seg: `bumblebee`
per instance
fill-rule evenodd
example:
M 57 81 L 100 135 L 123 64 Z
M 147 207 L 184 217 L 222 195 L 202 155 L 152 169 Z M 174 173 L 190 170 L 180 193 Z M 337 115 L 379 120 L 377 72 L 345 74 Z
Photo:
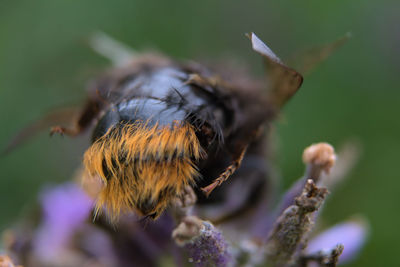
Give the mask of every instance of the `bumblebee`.
M 245 170 L 258 172 L 258 176 L 252 190 L 245 198 L 250 201 L 265 183 L 264 161 L 265 153 L 265 130 L 283 105 L 301 86 L 303 78 L 299 73 L 285 65 L 255 34 L 248 34 L 253 49 L 263 57 L 267 69 L 268 83 L 252 82 L 241 74 L 233 73 L 226 75 L 225 71 L 214 70 L 193 62 L 178 62 L 157 54 L 146 54 L 134 57 L 122 66 L 114 68 L 102 75 L 91 84 L 86 104 L 72 127 L 54 126 L 50 132 L 75 136 L 93 127 L 92 143 L 85 153 L 83 162 L 89 176 L 100 181 L 102 185 L 97 198 L 97 210 L 105 209 L 113 221 L 122 213 L 132 211 L 139 215 L 157 219 L 174 199 L 183 195 L 187 186 L 192 187 L 198 196 L 200 204 L 212 201 L 220 201 L 224 186 L 218 187 L 235 173 L 243 161 L 248 163 Z M 251 179 L 242 174 L 241 179 Z

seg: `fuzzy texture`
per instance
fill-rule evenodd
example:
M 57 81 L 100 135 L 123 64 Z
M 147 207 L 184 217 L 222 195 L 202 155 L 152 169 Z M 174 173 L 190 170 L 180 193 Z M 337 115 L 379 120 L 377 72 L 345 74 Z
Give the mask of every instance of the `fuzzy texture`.
M 131 211 L 144 215 L 157 217 L 168 204 L 175 207 L 158 220 L 144 225 L 129 214 L 121 214 L 119 222 L 111 225 L 100 215 L 95 222 L 84 219 L 90 216 L 86 198 L 77 198 L 75 194 L 69 195 L 71 200 L 65 198 L 63 190 L 57 190 L 56 198 L 44 198 L 44 202 L 53 210 L 57 220 L 49 220 L 45 208 L 39 229 L 30 224 L 24 229 L 8 234 L 6 246 L 11 257 L 25 266 L 39 267 L 94 266 L 98 267 L 121 266 L 284 266 L 296 267 L 311 266 L 335 266 L 343 249 L 342 245 L 335 246 L 336 238 L 342 240 L 350 256 L 357 252 L 366 231 L 355 232 L 353 227 L 341 227 L 311 242 L 309 250 L 305 250 L 312 227 L 327 192 L 323 186 L 325 176 L 335 162 L 334 150 L 330 145 L 322 143 L 306 148 L 303 159 L 307 166 L 306 174 L 286 195 L 280 206 L 273 208 L 279 201 L 274 189 L 273 176 L 264 165 L 268 161 L 267 140 L 257 131 L 270 123 L 282 107 L 301 85 L 302 76 L 281 61 L 256 35 L 252 32 L 249 36 L 254 51 L 262 55 L 268 71 L 266 84 L 254 83 L 239 71 L 218 78 L 218 74 L 195 63 L 180 64 L 157 56 L 152 57 L 135 55 L 131 63 L 103 76 L 91 87 L 87 104 L 74 128 L 53 127 L 53 133 L 74 135 L 97 123 L 92 135 L 94 143 L 85 156 L 86 170 L 83 177 L 90 175 L 98 179 L 82 178 L 90 188 L 90 195 L 98 196 L 97 190 L 100 186 L 98 209 L 105 207 L 115 219 L 123 211 Z M 212 183 L 215 176 L 232 174 L 239 165 L 243 149 L 249 147 L 242 166 L 229 182 L 220 187 L 206 200 L 202 194 L 197 190 Z M 217 224 L 224 234 L 210 223 L 195 216 L 199 214 L 206 219 L 213 213 L 222 218 Z M 42 234 L 46 246 L 45 253 L 37 253 L 37 238 Z M 50 263 L 47 258 L 56 247 L 54 241 L 62 240 L 59 252 Z M 48 221 L 68 227 L 62 231 L 46 227 Z M 196 182 L 197 170 L 196 165 L 205 179 Z M 207 159 L 202 160 L 202 147 L 207 153 Z M 317 59 L 327 54 L 326 49 L 319 54 Z M 71 206 L 80 212 L 71 214 Z M 14 145 L 25 138 L 18 137 Z M 223 69 L 228 69 L 230 64 L 224 64 Z M 266 197 L 257 197 L 260 193 Z M 227 168 L 230 159 L 232 164 Z
M 171 202 L 174 198 L 181 195 L 184 191 L 185 186 L 193 185 L 198 174 L 197 169 L 194 162 L 205 156 L 197 138 L 193 127 L 186 123 L 175 122 L 171 125 L 161 127 L 157 124 L 153 125 L 140 121 L 128 124 L 115 126 L 108 130 L 106 134 L 97 140 L 86 152 L 84 156 L 84 163 L 89 174 L 93 176 L 99 175 L 103 183 L 97 201 L 97 211 L 104 207 L 112 220 L 116 220 L 121 212 L 134 211 L 139 215 L 157 218 Z
M 316 187 L 313 181 L 309 179 L 306 184 L 301 195 L 295 199 L 295 204 L 287 208 L 277 220 L 267 242 L 266 247 L 268 258 L 273 264 L 273 266 L 286 266 L 293 263 L 296 250 L 299 249 L 304 242 L 312 228 L 313 224 L 313 218 L 312 213 L 319 209 L 323 202 L 328 192 L 326 188 L 320 188 Z
M 203 221 L 195 216 L 189 216 L 182 219 L 182 221 L 176 229 L 172 233 L 172 237 L 178 246 L 185 248 L 189 255 L 188 261 L 194 263 L 195 267 L 219 266 L 221 267 L 232 266 L 234 262 L 233 258 L 230 252 L 230 247 L 222 234 L 214 225 L 207 221 Z
M 226 267 L 227 266 L 232 266 L 233 261 L 231 253 L 229 251 L 229 247 L 223 236 L 221 232 L 216 229 L 211 223 L 207 222 L 203 222 L 203 227 L 200 231 L 200 235 L 191 242 L 184 247 L 188 250 L 190 256 L 189 260 L 193 262 L 197 267 L 214 266 Z

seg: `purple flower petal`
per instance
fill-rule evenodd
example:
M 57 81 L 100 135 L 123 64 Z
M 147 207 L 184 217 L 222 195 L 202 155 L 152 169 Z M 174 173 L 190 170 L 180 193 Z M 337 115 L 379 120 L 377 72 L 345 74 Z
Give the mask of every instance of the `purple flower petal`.
M 77 185 L 73 183 L 67 183 L 56 187 L 45 190 L 40 199 L 43 213 L 43 220 L 38 230 L 34 240 L 34 244 L 35 252 L 39 258 L 45 259 L 54 257 L 67 245 L 76 229 L 88 218 L 93 207 L 93 200 Z
M 367 223 L 363 220 L 355 220 L 338 224 L 334 226 L 323 232 L 310 241 L 307 248 L 307 254 L 313 254 L 319 252 L 317 251 L 325 250 L 329 251 L 338 244 L 344 244 L 344 250 L 339 259 L 340 264 L 346 263 L 356 258 L 357 255 L 365 243 L 368 235 L 368 227 Z

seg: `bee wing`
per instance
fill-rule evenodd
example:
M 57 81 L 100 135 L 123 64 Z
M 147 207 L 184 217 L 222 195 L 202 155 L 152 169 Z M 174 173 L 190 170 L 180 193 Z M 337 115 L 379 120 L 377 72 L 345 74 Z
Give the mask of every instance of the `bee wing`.
M 51 127 L 55 125 L 70 125 L 74 124 L 78 120 L 81 113 L 81 107 L 69 107 L 60 109 L 50 112 L 21 130 L 12 138 L 0 154 L 4 155 L 10 152 L 19 146 L 33 137 L 38 133 L 42 131 L 47 130 Z
M 351 38 L 351 33 L 346 33 L 345 35 L 330 43 L 325 44 L 318 47 L 315 47 L 307 51 L 306 51 L 295 57 L 293 61 L 296 67 L 301 73 L 306 74 L 310 73 L 317 66 L 322 62 L 326 60 L 330 55 L 344 44 Z
M 131 62 L 133 58 L 137 56 L 136 51 L 124 44 L 120 42 L 103 32 L 99 31 L 93 33 L 89 40 L 89 44 L 92 49 L 99 54 L 108 59 L 112 62 L 114 66 L 123 66 Z
M 282 107 L 297 91 L 300 87 L 303 81 L 303 76 L 293 69 L 285 65 L 273 52 L 268 46 L 253 33 L 250 33 L 246 35 L 251 41 L 253 50 L 263 56 L 267 70 L 268 83 L 267 87 L 269 100 L 278 107 Z

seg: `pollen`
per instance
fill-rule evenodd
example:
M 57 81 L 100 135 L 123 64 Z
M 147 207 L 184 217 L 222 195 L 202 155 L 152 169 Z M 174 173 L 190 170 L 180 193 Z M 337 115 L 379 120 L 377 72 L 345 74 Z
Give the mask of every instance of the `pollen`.
M 84 164 L 91 177 L 101 177 L 102 187 L 97 197 L 96 214 L 105 209 L 111 220 L 115 221 L 121 213 L 133 211 L 142 216 L 148 216 L 156 218 L 165 210 L 174 198 L 183 194 L 185 186 L 194 184 L 199 175 L 195 162 L 206 156 L 197 137 L 193 126 L 188 123 L 176 121 L 170 125 L 162 126 L 157 124 L 150 126 L 148 122 L 138 121 L 133 123 L 119 124 L 111 128 L 86 151 L 84 157 Z

